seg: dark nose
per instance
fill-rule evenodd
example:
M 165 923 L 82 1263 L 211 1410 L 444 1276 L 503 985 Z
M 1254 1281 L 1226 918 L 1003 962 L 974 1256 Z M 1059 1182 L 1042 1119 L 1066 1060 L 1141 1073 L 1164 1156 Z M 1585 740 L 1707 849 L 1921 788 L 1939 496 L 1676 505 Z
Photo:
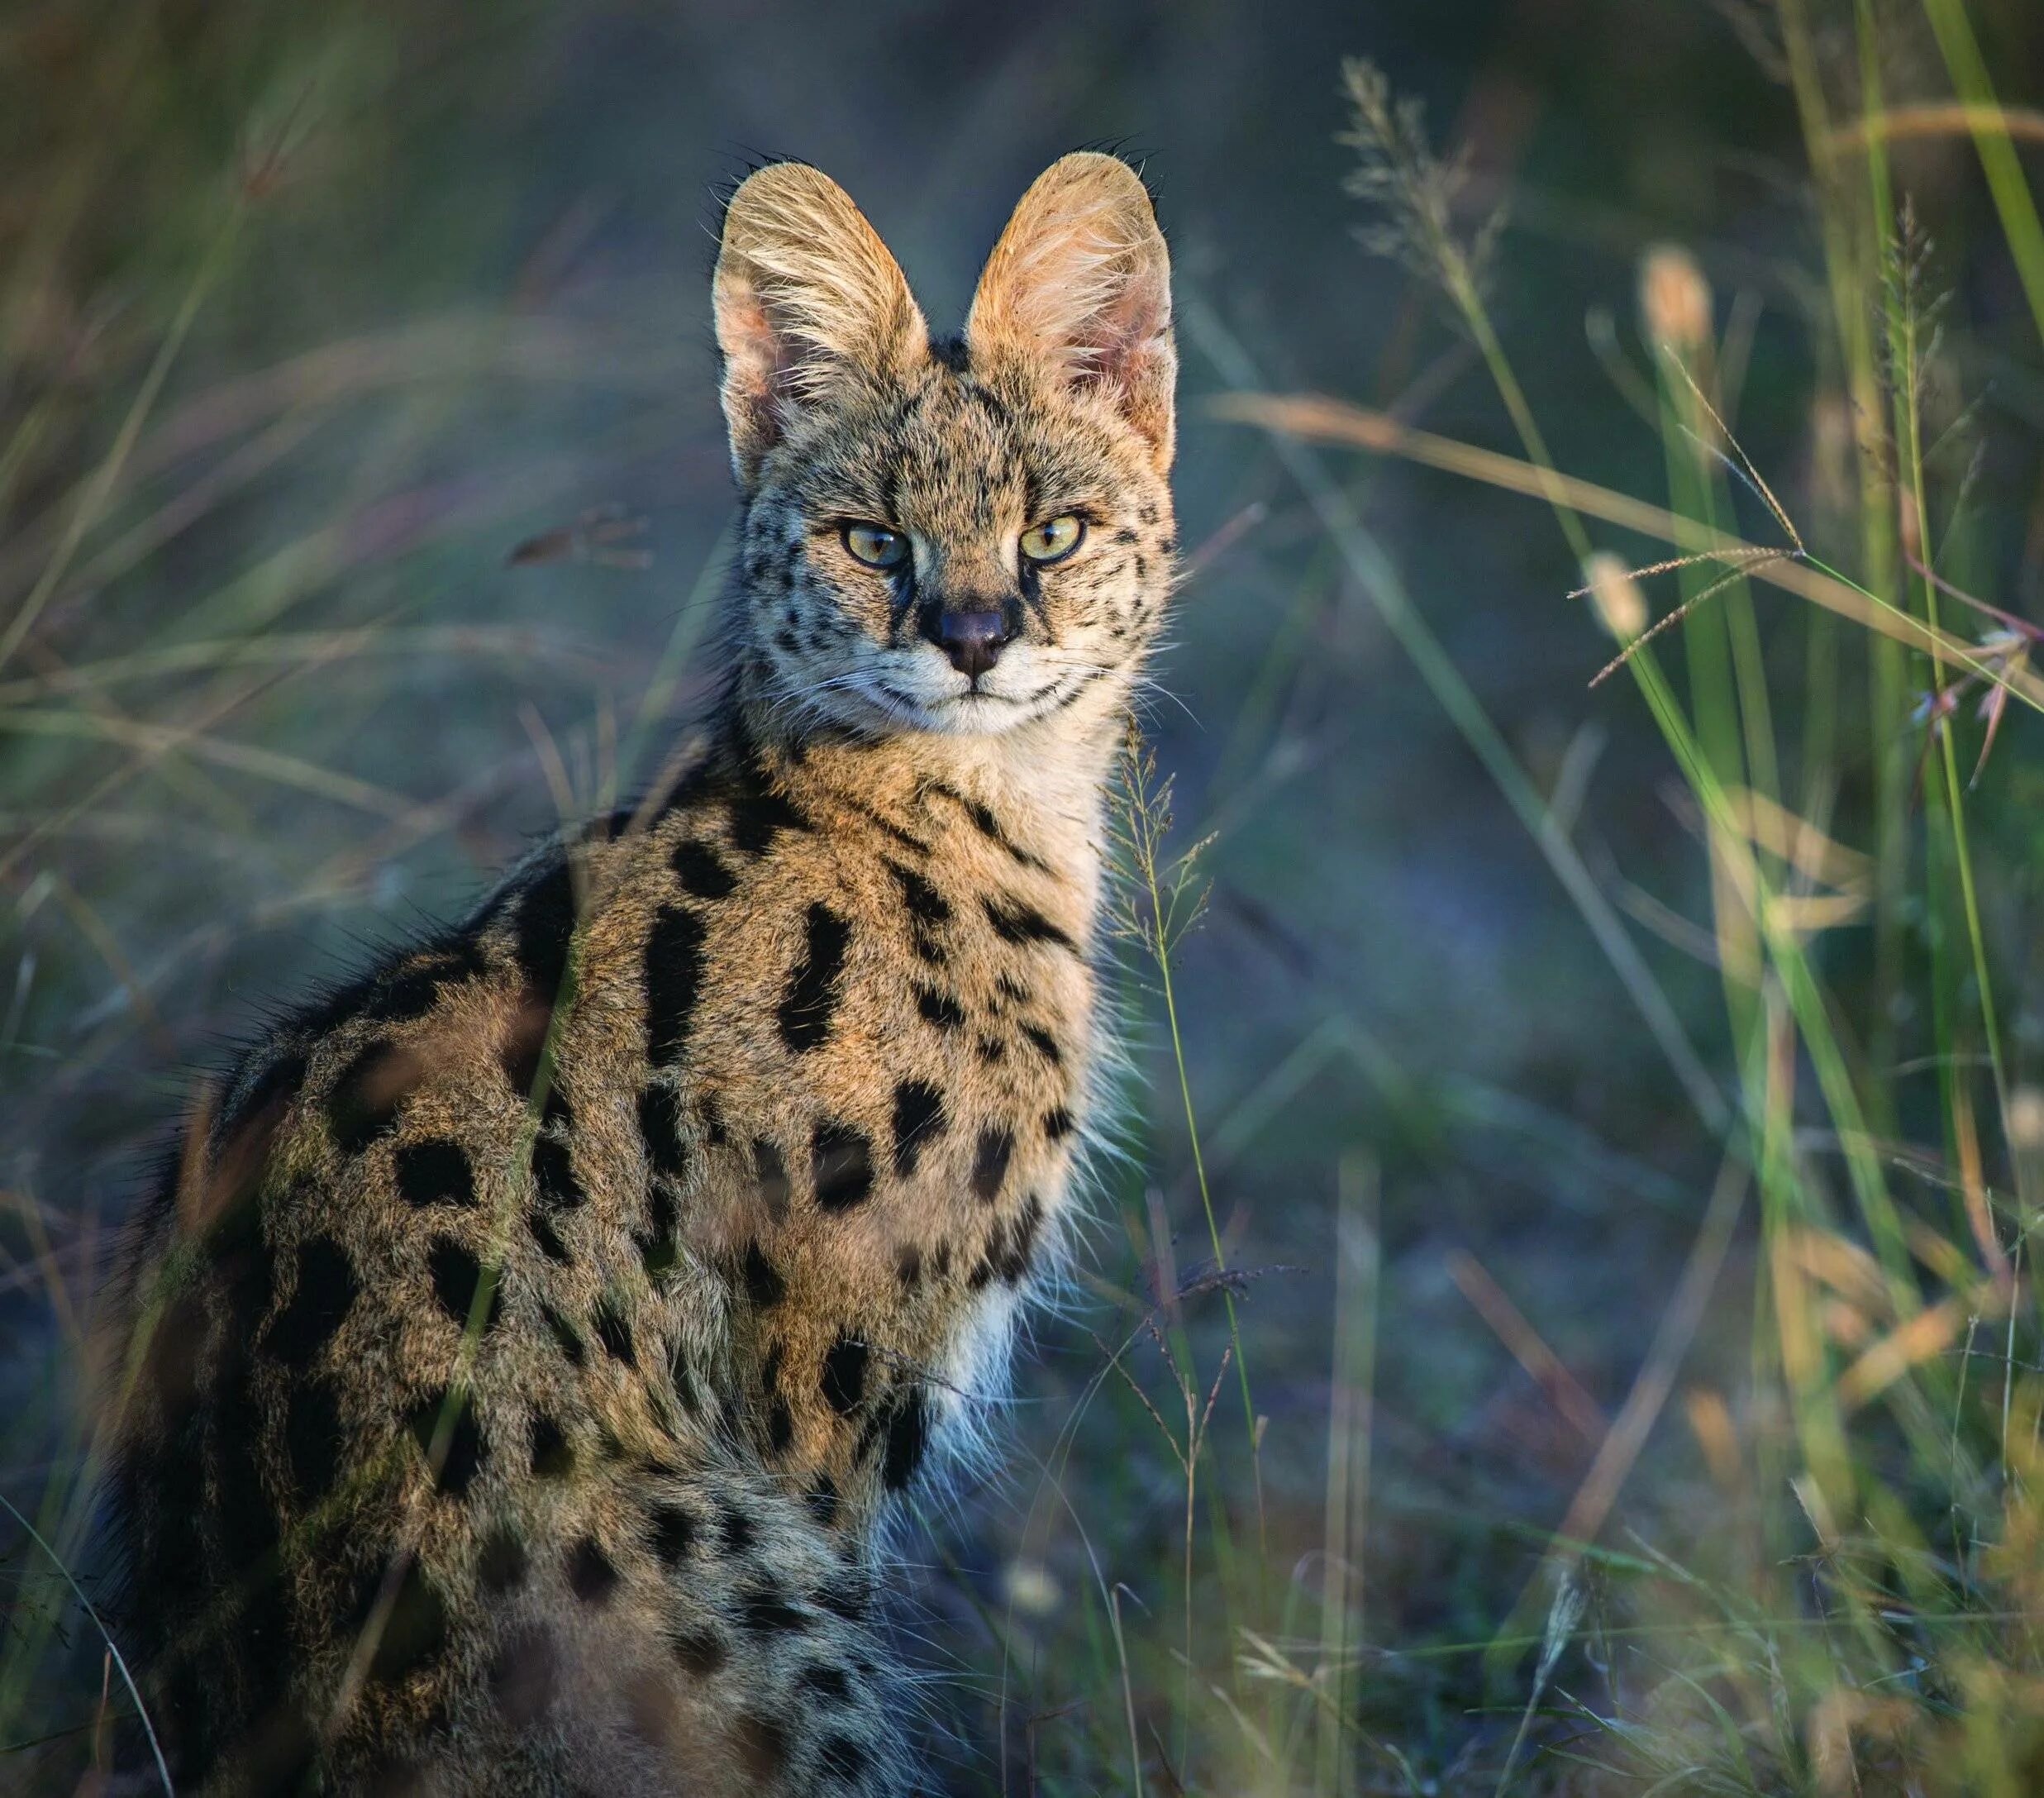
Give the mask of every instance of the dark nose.
M 1001 609 L 945 610 L 938 613 L 927 634 L 946 655 L 954 667 L 975 680 L 994 667 L 1001 651 L 1017 634 L 1005 608 Z

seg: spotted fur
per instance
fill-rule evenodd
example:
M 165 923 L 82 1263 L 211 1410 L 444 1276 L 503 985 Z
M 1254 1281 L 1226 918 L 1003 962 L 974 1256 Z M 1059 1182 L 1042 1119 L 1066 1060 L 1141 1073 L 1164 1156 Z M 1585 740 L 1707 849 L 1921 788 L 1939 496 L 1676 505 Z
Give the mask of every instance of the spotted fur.
M 933 346 L 893 260 L 839 188 L 803 165 L 762 169 L 728 207 L 714 296 L 743 528 L 726 613 L 729 679 L 704 756 L 669 794 L 536 855 L 465 925 L 288 1019 L 193 1113 L 159 1193 L 133 1227 L 105 1381 L 126 1629 L 183 1790 L 225 1793 L 898 1792 L 917 1782 L 873 1604 L 889 1507 L 970 1430 L 1003 1376 L 1011 1320 L 1059 1244 L 1100 1066 L 1090 948 L 1102 875 L 1104 775 L 1170 583 L 1172 355 L 1165 252 L 1140 181 L 1113 158 L 1080 154 L 1056 163 L 1026 195 L 989 260 L 962 338 Z M 959 613 L 1012 627 L 991 666 L 963 672 L 938 626 Z M 1071 557 L 1038 567 L 1017 551 L 1022 532 L 1059 514 L 1084 522 Z M 850 554 L 844 526 L 863 519 L 908 539 L 903 565 L 880 570 Z

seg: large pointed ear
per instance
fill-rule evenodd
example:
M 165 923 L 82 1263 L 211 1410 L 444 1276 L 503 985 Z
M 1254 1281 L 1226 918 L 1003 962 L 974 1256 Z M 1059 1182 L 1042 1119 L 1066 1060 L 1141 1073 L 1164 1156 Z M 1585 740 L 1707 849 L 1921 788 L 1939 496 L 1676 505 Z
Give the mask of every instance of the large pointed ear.
M 722 398 L 738 482 L 747 493 L 755 486 L 760 461 L 804 408 L 821 403 L 840 380 L 901 366 L 927 352 L 927 329 L 896 262 L 845 191 L 817 169 L 788 161 L 759 169 L 736 189 L 726 211 L 712 290 L 716 330 L 724 360 Z
M 1072 386 L 1102 392 L 1145 440 L 1160 470 L 1168 466 L 1172 455 L 1176 358 L 1171 327 L 1169 256 L 1147 191 L 1137 174 L 1117 156 L 1079 151 L 1062 157 L 1035 181 L 1017 205 L 980 276 L 966 332 L 974 357 L 1020 355 L 1048 366 Z

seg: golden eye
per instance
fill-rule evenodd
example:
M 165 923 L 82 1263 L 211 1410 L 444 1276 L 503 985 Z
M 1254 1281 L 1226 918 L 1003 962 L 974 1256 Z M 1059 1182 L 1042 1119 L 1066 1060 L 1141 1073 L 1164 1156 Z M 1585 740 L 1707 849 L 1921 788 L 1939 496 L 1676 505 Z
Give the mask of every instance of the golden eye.
M 842 528 L 842 538 L 848 552 L 857 560 L 873 568 L 890 569 L 898 565 L 908 557 L 909 545 L 907 535 L 879 524 L 860 522 L 846 523 Z
M 1084 540 L 1085 531 L 1084 521 L 1076 516 L 1065 513 L 1039 523 L 1025 532 L 1019 541 L 1022 555 L 1030 561 L 1040 565 L 1057 562 L 1071 555 Z

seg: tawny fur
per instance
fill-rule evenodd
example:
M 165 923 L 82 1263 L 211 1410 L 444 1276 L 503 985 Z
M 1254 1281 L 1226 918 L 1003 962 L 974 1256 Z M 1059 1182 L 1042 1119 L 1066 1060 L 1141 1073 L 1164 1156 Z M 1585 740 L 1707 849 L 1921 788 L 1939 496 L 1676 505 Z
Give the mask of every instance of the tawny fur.
M 714 293 L 744 529 L 727 607 L 729 684 L 701 761 L 669 792 L 535 856 L 465 924 L 284 1023 L 194 1112 L 160 1194 L 132 1228 L 105 1378 L 126 1624 L 147 1667 L 151 1711 L 188 1790 L 222 1792 L 898 1792 L 918 1783 L 873 1607 L 889 1507 L 972 1423 L 973 1400 L 1000 1384 L 1013 1314 L 1056 1254 L 1102 1064 L 1090 948 L 1103 875 L 1106 775 L 1171 581 L 1171 353 L 1166 255 L 1140 181 L 1113 158 L 1081 154 L 1055 164 L 1026 196 L 989 264 L 962 342 L 933 346 L 895 263 L 840 188 L 799 164 L 760 170 L 729 206 Z M 918 629 L 927 606 L 1008 607 L 1022 631 L 974 687 Z M 860 564 L 841 537 L 853 519 L 903 532 L 913 555 L 891 575 Z M 1019 556 L 1022 532 L 1064 513 L 1085 521 L 1079 551 L 1039 570 Z

